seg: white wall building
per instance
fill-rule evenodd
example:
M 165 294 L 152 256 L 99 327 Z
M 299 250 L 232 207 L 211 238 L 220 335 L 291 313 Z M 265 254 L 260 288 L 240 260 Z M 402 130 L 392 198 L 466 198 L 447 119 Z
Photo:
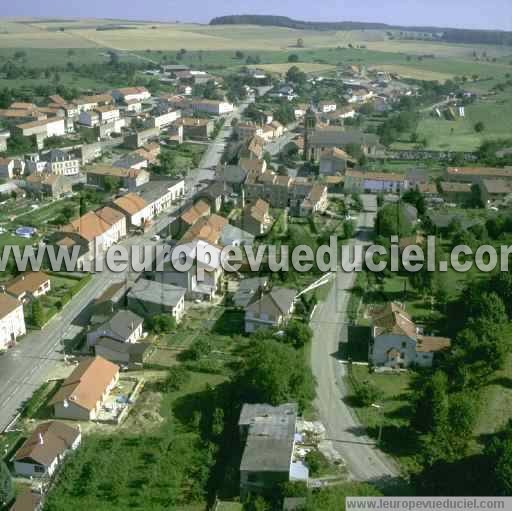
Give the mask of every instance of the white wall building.
M 18 337 L 25 335 L 26 331 L 23 307 L 22 303 L 4 292 L 0 293 L 0 351 L 12 346 L 15 344 Z

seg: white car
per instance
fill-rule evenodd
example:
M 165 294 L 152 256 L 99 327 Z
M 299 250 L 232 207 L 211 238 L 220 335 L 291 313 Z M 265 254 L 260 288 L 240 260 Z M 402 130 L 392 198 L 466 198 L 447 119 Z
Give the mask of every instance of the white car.
M 151 239 L 153 241 L 159 241 L 161 239 L 159 235 L 156 234 L 152 236 Z

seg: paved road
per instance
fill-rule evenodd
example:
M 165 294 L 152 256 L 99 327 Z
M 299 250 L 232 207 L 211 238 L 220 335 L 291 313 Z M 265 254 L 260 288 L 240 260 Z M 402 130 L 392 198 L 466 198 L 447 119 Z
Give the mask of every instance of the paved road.
M 0 356 L 0 432 L 7 427 L 22 405 L 47 378 L 52 369 L 63 359 L 62 348 L 62 340 L 72 339 L 82 330 L 87 318 L 86 309 L 89 303 L 104 292 L 114 282 L 136 277 L 127 272 L 115 274 L 104 270 L 101 274 L 94 274 L 91 280 L 64 308 L 58 315 L 54 316 L 42 330 L 31 332 L 19 342 L 17 346 Z M 205 153 L 200 168 L 190 172 L 187 178 L 187 199 L 195 193 L 196 185 L 203 179 L 211 179 L 214 173 L 209 167 L 215 168 L 223 154 L 224 138 L 228 139 L 231 134 L 230 121 L 228 117 L 226 126 Z M 156 244 L 151 239 L 153 234 L 160 231 L 168 221 L 173 212 L 181 207 L 181 203 L 157 219 L 151 230 L 142 236 L 129 237 L 120 244 L 127 246 Z
M 318 306 L 311 323 L 314 333 L 311 357 L 312 368 L 318 384 L 315 405 L 318 411 L 320 419 L 326 427 L 328 438 L 332 440 L 335 447 L 344 458 L 351 477 L 357 480 L 382 483 L 398 475 L 396 464 L 375 447 L 374 441 L 368 438 L 363 428 L 345 402 L 348 392 L 344 381 L 345 367 L 336 358 L 339 340 L 346 341 L 344 334 L 347 321 L 347 307 L 350 295 L 349 291 L 354 285 L 356 274 L 344 272 L 340 269 L 337 273 L 335 282 L 326 301 Z M 373 226 L 376 208 L 376 198 L 371 196 L 363 196 L 365 211 L 359 215 L 357 238 L 352 242 L 356 244 L 365 243 L 368 234 Z

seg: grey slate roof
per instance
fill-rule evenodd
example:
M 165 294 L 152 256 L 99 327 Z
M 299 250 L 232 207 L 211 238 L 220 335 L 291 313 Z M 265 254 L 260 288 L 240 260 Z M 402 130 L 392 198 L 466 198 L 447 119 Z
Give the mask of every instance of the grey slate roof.
M 131 334 L 143 323 L 143 319 L 136 314 L 128 310 L 120 310 L 111 318 L 96 329 L 98 331 L 103 331 L 108 335 L 109 332 L 113 334 L 118 338 L 123 339 L 128 339 Z
M 343 128 L 324 128 L 315 130 L 312 134 L 310 140 L 311 145 L 326 147 L 343 147 L 349 144 L 366 145 L 379 145 L 379 139 L 377 135 L 364 133 L 360 131 L 356 130 L 345 131 Z
M 269 292 L 264 294 L 259 298 L 255 300 L 246 307 L 246 310 L 261 313 L 266 313 L 272 315 L 277 311 L 281 314 L 286 314 L 290 309 L 297 294 L 297 291 L 293 289 L 275 287 Z
M 226 224 L 223 228 L 221 234 L 220 241 L 221 245 L 225 246 L 233 244 L 233 242 L 240 242 L 245 245 L 252 245 L 254 241 L 255 237 L 254 235 L 237 227 L 230 224 Z
M 146 161 L 146 158 L 138 154 L 134 153 L 129 153 L 124 156 L 112 164 L 113 167 L 122 168 L 130 168 L 134 165 L 136 165 Z
M 266 277 L 256 277 L 252 278 L 248 278 L 241 280 L 238 290 L 234 294 L 233 298 L 233 302 L 236 307 L 241 307 L 245 308 L 250 302 L 258 290 L 265 288 L 268 284 L 269 279 Z
M 167 193 L 168 189 L 174 186 L 182 180 L 162 179 L 158 179 L 156 180 L 152 180 L 144 184 L 137 188 L 137 193 L 144 199 L 147 204 L 151 204 L 161 197 Z
M 219 174 L 219 178 L 229 184 L 240 184 L 244 182 L 247 175 L 247 171 L 237 165 L 227 165 L 220 170 Z
M 140 278 L 133 286 L 128 294 L 128 298 L 150 303 L 158 304 L 166 306 L 175 307 L 186 293 L 186 289 L 169 284 L 149 280 Z
M 265 404 L 244 404 L 239 421 L 239 426 L 248 427 L 248 433 L 240 467 L 240 471 L 267 472 L 289 472 L 293 450 L 297 413 L 297 403 L 288 403 L 275 407 Z
M 98 346 L 103 347 L 119 353 L 127 353 L 131 355 L 143 354 L 150 348 L 151 344 L 146 342 L 128 343 L 120 342 L 110 338 L 106 337 L 100 337 L 95 345 Z

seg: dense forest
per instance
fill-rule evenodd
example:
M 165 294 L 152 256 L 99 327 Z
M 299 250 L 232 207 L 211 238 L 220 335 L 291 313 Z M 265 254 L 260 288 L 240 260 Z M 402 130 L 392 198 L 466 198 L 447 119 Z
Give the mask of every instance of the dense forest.
M 461 29 L 434 27 L 412 27 L 388 25 L 383 23 L 342 21 L 343 22 L 313 22 L 297 20 L 283 16 L 261 15 L 231 15 L 214 18 L 210 21 L 210 25 L 223 25 L 238 24 L 285 27 L 295 29 L 308 30 L 397 30 L 409 32 L 430 32 L 438 35 L 439 39 L 446 42 L 462 43 L 483 44 L 512 45 L 512 32 L 493 30 L 483 30 Z

